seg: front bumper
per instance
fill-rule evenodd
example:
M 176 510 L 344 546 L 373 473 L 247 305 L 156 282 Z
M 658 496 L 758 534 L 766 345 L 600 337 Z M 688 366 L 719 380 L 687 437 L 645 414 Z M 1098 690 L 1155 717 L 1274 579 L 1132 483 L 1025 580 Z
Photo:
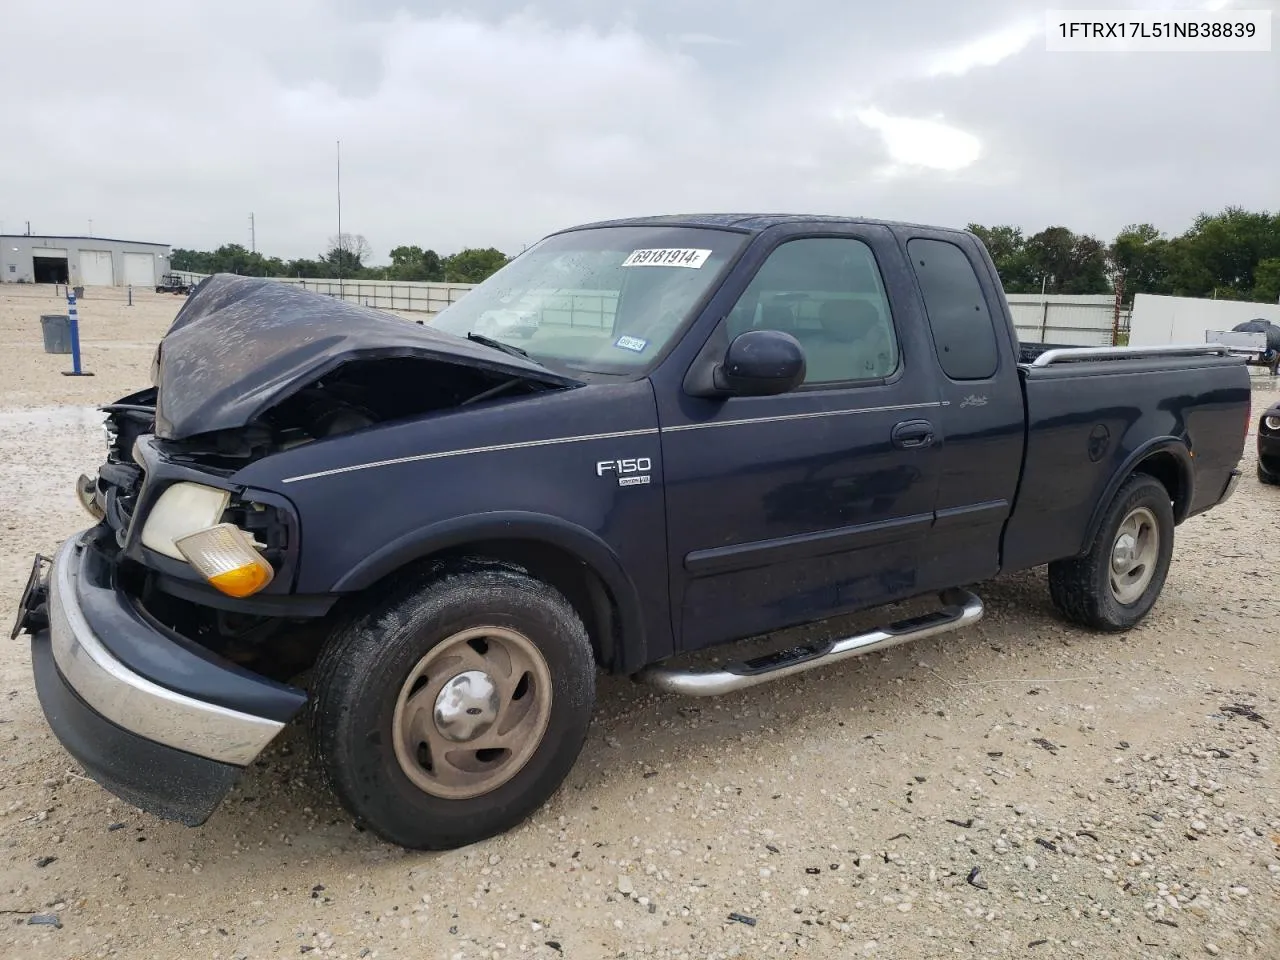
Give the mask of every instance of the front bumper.
M 35 584 L 26 603 L 47 605 L 47 628 L 36 630 L 31 648 L 36 689 L 50 727 L 67 749 L 104 788 L 147 811 L 194 826 L 205 822 L 246 766 L 253 761 L 305 702 L 304 692 L 245 671 L 152 621 L 114 584 L 114 568 L 89 531 L 65 542 L 54 559 L 45 584 Z

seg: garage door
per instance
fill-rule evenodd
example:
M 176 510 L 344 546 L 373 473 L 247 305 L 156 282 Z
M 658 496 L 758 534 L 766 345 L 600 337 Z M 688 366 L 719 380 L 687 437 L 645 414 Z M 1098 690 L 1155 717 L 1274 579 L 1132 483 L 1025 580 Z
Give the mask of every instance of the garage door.
M 154 264 L 154 253 L 133 253 L 125 252 L 123 256 L 125 283 L 130 284 L 137 288 L 153 288 L 156 282 Z
M 87 286 L 114 286 L 114 277 L 111 253 L 108 251 L 80 250 L 80 275 L 79 284 Z

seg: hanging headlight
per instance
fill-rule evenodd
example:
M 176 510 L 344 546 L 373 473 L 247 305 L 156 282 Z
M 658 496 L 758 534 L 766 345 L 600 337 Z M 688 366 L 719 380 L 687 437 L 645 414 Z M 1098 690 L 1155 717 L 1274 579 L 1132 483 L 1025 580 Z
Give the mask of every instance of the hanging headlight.
M 180 538 L 174 542 L 178 551 L 212 586 L 228 596 L 239 598 L 250 596 L 264 588 L 272 579 L 274 572 L 270 564 L 258 551 L 257 546 L 248 534 L 232 523 L 221 523 Z

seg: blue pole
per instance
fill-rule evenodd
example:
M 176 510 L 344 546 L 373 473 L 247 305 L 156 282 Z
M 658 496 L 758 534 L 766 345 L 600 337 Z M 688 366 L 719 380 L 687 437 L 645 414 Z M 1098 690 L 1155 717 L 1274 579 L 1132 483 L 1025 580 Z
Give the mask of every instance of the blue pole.
M 73 368 L 73 375 L 81 375 L 81 365 L 80 348 L 78 332 L 78 317 L 75 293 L 71 292 L 68 297 Z
M 72 354 L 73 370 L 65 373 L 63 375 L 76 376 L 93 376 L 81 370 L 80 346 L 78 328 L 78 315 L 75 294 L 68 285 L 68 292 L 67 296 Z

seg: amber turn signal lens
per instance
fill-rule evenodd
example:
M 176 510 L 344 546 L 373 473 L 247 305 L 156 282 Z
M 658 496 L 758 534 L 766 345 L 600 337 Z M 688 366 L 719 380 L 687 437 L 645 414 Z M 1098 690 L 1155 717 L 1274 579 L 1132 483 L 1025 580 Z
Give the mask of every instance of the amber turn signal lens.
M 258 592 L 271 582 L 274 572 L 272 567 L 258 551 L 249 535 L 233 524 L 222 523 L 175 540 L 175 546 L 188 562 L 215 588 L 226 595 L 238 598 L 246 597 Z

